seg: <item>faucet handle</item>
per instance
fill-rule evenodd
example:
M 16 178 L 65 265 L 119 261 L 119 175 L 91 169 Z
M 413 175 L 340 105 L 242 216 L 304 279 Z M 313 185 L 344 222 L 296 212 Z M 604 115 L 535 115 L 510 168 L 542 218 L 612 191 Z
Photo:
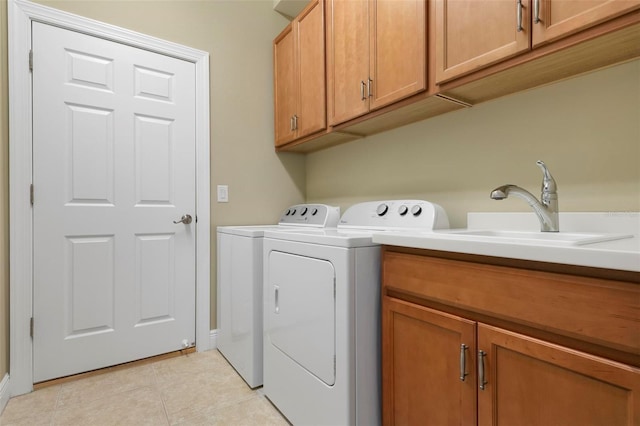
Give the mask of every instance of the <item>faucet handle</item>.
M 536 163 L 541 169 L 543 173 L 543 177 L 542 186 L 541 190 L 543 195 L 546 194 L 555 194 L 557 191 L 557 185 L 555 181 L 544 162 L 539 159 Z

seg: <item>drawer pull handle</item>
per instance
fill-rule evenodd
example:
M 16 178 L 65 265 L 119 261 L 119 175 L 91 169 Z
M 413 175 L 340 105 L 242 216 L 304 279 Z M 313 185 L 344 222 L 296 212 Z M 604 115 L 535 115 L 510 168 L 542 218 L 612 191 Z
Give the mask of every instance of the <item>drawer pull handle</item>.
M 486 355 L 485 351 L 479 350 L 478 353 L 478 378 L 479 386 L 480 390 L 485 390 L 487 382 L 485 379 L 485 372 L 484 359 Z
M 468 348 L 468 346 L 464 344 L 461 344 L 460 351 L 460 380 L 464 382 L 466 377 L 469 373 L 466 372 L 466 352 Z
M 517 10 L 517 32 L 522 32 L 523 30 L 523 10 L 522 12 L 523 7 L 522 0 L 516 0 Z

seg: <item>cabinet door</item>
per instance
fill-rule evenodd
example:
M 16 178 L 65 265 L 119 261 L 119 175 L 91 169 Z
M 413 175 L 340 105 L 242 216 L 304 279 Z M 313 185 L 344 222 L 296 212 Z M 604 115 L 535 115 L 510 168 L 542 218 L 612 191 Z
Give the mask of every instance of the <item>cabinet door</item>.
M 640 0 L 593 0 L 587 1 L 565 0 L 533 0 L 533 22 L 532 29 L 533 47 L 582 30 L 640 7 Z
M 368 97 L 365 89 L 369 76 L 368 0 L 327 0 L 327 63 L 328 109 L 329 123 L 335 125 L 366 113 L 369 109 Z
M 293 126 L 293 117 L 296 113 L 298 92 L 297 87 L 297 73 L 295 57 L 295 47 L 294 34 L 291 23 L 274 41 L 274 113 L 275 121 L 274 125 L 275 133 L 275 145 L 278 146 L 291 141 L 295 138 L 295 132 Z
M 377 0 L 370 3 L 370 74 L 371 78 L 370 109 L 373 110 L 419 92 L 426 89 L 426 0 Z
M 640 424 L 640 412 L 636 409 L 640 403 L 640 369 L 635 368 L 525 336 L 478 323 L 478 348 L 488 354 L 484 357 L 485 389 L 478 391 L 478 422 L 479 426 L 500 424 L 509 425 L 636 425 Z
M 297 48 L 300 72 L 299 85 L 300 100 L 297 115 L 297 137 L 302 137 L 326 128 L 326 97 L 325 64 L 324 0 L 314 0 L 302 13 L 298 18 L 297 30 L 298 48 Z
M 476 423 L 476 365 L 475 322 L 384 296 L 382 314 L 382 351 L 383 425 L 471 425 Z M 467 346 L 466 350 L 461 349 L 462 344 Z
M 435 0 L 436 52 L 436 82 L 443 82 L 516 55 L 529 49 L 530 8 L 528 4 L 529 0 L 522 0 L 523 8 L 514 0 L 495 0 L 489 1 L 467 0 Z M 522 22 L 522 30 L 518 31 L 518 22 Z

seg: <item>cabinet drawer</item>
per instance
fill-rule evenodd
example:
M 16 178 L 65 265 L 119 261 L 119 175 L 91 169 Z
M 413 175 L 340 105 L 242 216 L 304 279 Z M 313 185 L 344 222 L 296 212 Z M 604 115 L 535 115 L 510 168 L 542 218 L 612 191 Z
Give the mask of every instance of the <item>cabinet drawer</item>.
M 490 316 L 629 353 L 640 355 L 640 285 L 624 282 L 529 270 L 386 251 L 383 264 L 383 286 L 385 291 L 392 290 L 423 299 Z

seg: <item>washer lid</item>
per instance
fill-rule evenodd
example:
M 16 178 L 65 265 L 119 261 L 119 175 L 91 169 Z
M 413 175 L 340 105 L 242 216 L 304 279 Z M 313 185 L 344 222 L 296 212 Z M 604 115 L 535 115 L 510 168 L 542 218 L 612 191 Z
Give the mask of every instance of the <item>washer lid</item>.
M 372 242 L 372 237 L 373 231 L 350 229 L 335 229 L 330 228 L 322 229 L 291 229 L 271 230 L 265 232 L 264 237 L 269 239 L 308 243 L 321 245 L 351 248 L 356 247 L 377 246 L 380 245 Z

